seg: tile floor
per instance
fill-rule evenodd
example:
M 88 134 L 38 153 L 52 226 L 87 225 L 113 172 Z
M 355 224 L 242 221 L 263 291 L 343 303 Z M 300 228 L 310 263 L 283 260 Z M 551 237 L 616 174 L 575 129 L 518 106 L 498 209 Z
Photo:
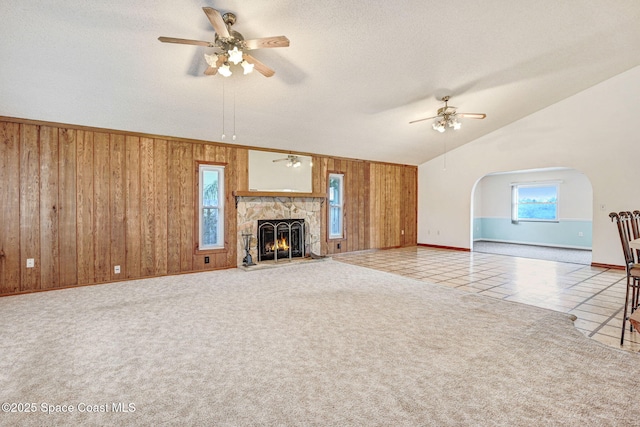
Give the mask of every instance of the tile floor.
M 575 326 L 588 337 L 611 346 L 631 351 L 640 351 L 640 333 L 626 331 L 624 345 L 619 347 L 626 282 L 626 276 L 623 270 L 593 267 L 585 265 L 490 254 L 421 247 L 409 247 L 397 249 L 364 251 L 333 255 L 334 260 L 401 275 L 427 282 L 502 299 L 565 312 L 576 316 Z

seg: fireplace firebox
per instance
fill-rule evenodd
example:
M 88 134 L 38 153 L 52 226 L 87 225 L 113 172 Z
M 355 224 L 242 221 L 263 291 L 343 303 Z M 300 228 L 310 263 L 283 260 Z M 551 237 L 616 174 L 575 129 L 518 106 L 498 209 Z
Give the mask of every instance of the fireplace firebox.
M 259 262 L 263 261 L 272 260 L 276 261 L 286 259 L 305 256 L 305 223 L 304 219 L 268 219 L 264 220 L 258 220 L 258 246 L 257 250 Z

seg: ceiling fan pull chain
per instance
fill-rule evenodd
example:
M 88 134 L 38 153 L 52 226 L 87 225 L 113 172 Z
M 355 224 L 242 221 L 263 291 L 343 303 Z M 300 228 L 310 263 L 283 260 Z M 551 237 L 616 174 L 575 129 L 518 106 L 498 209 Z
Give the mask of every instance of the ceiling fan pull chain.
M 225 140 L 226 135 L 225 134 L 225 83 L 223 79 L 222 84 L 222 132 L 221 139 Z
M 233 134 L 232 138 L 235 142 L 236 138 L 236 94 L 237 88 L 236 90 L 236 85 L 234 85 L 233 90 Z
M 446 137 L 442 140 L 444 140 L 444 146 L 443 163 L 443 170 L 446 170 L 446 165 L 447 153 L 447 149 L 446 142 L 447 138 Z

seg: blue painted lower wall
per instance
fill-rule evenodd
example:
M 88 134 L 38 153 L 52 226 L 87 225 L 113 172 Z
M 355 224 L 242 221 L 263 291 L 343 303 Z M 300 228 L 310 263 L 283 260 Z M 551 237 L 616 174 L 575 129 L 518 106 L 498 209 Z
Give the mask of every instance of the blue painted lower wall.
M 557 222 L 520 222 L 514 225 L 509 218 L 474 218 L 473 239 L 526 244 L 586 249 L 592 249 L 592 221 L 584 220 L 561 220 Z

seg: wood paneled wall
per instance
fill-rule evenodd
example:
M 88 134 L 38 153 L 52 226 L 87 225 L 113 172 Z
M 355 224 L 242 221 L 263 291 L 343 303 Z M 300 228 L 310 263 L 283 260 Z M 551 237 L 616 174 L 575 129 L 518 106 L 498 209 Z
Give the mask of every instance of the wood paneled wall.
M 116 132 L 85 130 L 46 125 L 0 121 L 0 294 L 7 294 L 222 268 L 236 265 L 236 216 L 234 199 L 229 191 L 226 203 L 225 228 L 227 232 L 227 249 L 196 254 L 195 161 L 226 163 L 225 177 L 227 188 L 247 187 L 247 149 L 202 143 L 131 135 Z M 29 257 L 35 260 L 34 268 L 25 267 Z M 204 256 L 209 256 L 211 262 L 204 264 Z M 120 274 L 114 272 L 114 266 L 120 266 Z
M 314 166 L 319 163 L 320 167 L 314 178 L 314 192 L 327 192 L 329 173 L 344 173 L 344 206 L 343 239 L 328 239 L 327 225 L 328 205 L 322 212 L 323 253 L 331 254 L 378 248 L 387 248 L 405 246 L 413 246 L 417 244 L 417 167 L 411 166 L 322 157 L 314 157 Z
M 0 295 L 231 267 L 236 265 L 236 213 L 232 191 L 248 190 L 248 147 L 244 147 L 18 119 L 0 118 Z M 327 193 L 328 172 L 345 173 L 345 237 L 339 240 L 328 240 L 326 230 L 326 210 L 322 211 L 323 253 L 327 254 L 376 248 L 415 245 L 417 241 L 417 167 L 318 156 L 314 157 L 313 192 Z M 225 212 L 225 249 L 202 253 L 197 250 L 196 184 L 197 162 L 212 162 L 225 164 L 226 207 Z M 25 267 L 29 257 L 35 260 L 34 268 Z M 120 274 L 113 272 L 116 265 L 120 265 Z M 205 256 L 211 261 L 205 265 Z

